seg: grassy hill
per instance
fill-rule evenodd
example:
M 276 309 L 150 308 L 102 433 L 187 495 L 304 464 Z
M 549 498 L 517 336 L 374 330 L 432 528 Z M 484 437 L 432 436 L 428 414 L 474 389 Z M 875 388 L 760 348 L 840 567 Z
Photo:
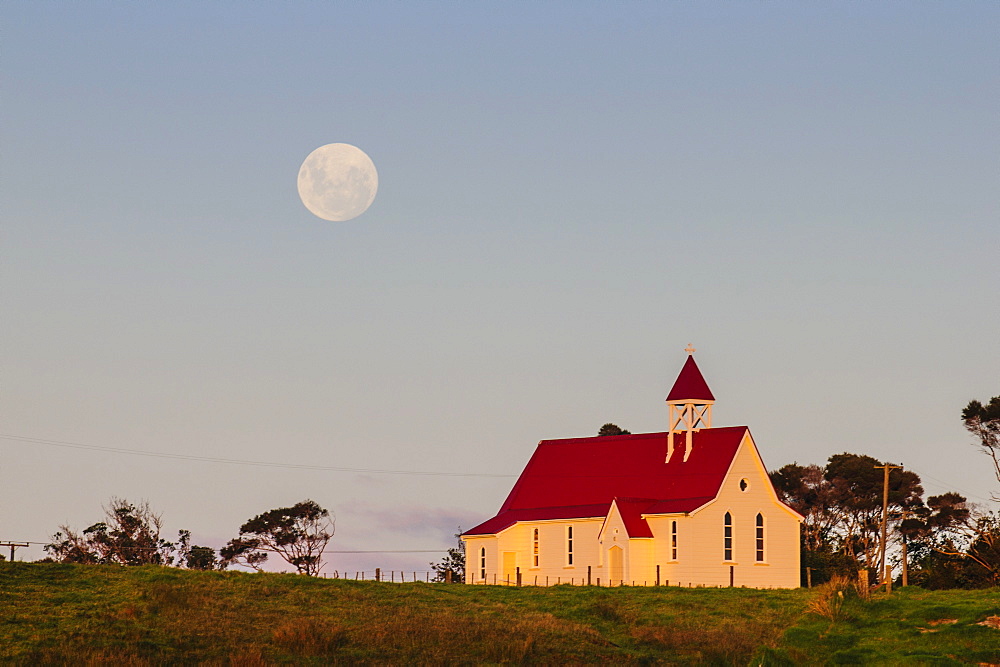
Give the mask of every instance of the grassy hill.
M 817 663 L 918 664 L 1000 663 L 1000 630 L 977 624 L 1000 613 L 1000 591 L 930 592 L 914 589 L 865 601 L 849 595 L 843 600 L 833 591 L 760 591 L 743 589 L 589 588 L 564 586 L 534 589 L 412 583 L 400 584 L 316 579 L 292 575 L 197 572 L 157 567 L 131 568 L 0 562 L 0 664 L 79 663 L 153 664 L 198 662 L 247 665 L 279 663 L 555 663 L 790 664 Z

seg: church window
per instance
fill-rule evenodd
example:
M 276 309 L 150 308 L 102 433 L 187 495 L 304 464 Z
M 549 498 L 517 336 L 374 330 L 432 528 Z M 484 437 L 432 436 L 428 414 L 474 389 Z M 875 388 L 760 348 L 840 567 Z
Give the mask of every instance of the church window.
M 741 490 L 745 492 L 749 487 L 749 483 L 745 478 L 740 480 L 739 486 Z
M 539 564 L 539 531 L 537 527 L 533 531 L 533 566 L 538 568 Z
M 724 517 L 724 561 L 733 561 L 733 522 L 731 513 L 727 512 Z
M 480 579 L 485 580 L 486 578 L 486 550 L 483 546 L 480 553 Z
M 574 560 L 573 559 L 574 556 L 573 551 L 573 526 L 567 526 L 567 565 L 573 565 Z
M 671 523 L 671 560 L 676 561 L 678 556 L 677 541 L 677 521 L 673 520 Z
M 764 541 L 764 518 L 760 512 L 756 516 L 755 538 L 756 556 L 756 562 L 764 562 L 765 558 Z

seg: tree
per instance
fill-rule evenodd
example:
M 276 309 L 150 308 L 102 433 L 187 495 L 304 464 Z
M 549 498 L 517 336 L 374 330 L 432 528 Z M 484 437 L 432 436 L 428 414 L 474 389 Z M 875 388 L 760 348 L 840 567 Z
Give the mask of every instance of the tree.
M 834 573 L 848 573 L 860 567 L 873 567 L 879 560 L 880 525 L 882 508 L 883 471 L 874 469 L 880 463 L 871 456 L 844 453 L 830 457 L 826 466 L 789 464 L 769 475 L 780 499 L 805 517 L 802 534 L 802 565 L 822 570 L 820 581 Z M 903 510 L 912 510 L 921 505 L 922 487 L 916 473 L 894 468 L 889 475 L 889 508 L 896 510 L 895 526 L 901 520 Z
M 841 549 L 846 553 L 852 555 L 865 567 L 873 568 L 879 560 L 880 524 L 882 516 L 882 496 L 884 480 L 884 472 L 875 468 L 882 463 L 870 456 L 845 453 L 829 457 L 824 476 L 833 485 L 832 500 L 838 510 L 838 530 Z M 897 515 L 920 506 L 923 492 L 919 476 L 903 469 L 891 469 L 889 475 L 888 509 Z
M 438 563 L 430 563 L 432 569 L 435 573 L 435 581 L 442 582 L 447 581 L 447 573 L 450 569 L 452 573 L 451 583 L 464 583 L 465 579 L 465 568 L 466 558 L 465 543 L 461 539 L 462 529 L 459 525 L 458 531 L 454 536 L 457 540 L 457 546 L 448 549 L 445 557 Z
M 927 506 L 916 512 L 916 518 L 904 522 L 900 530 L 915 542 L 920 573 L 916 581 L 924 586 L 941 588 L 959 586 L 968 588 L 994 586 L 1000 583 L 1000 516 L 968 505 L 965 497 L 954 492 L 928 498 Z
M 630 431 L 621 428 L 613 423 L 606 423 L 599 429 L 598 436 L 606 436 L 631 435 Z
M 190 531 L 182 530 L 179 533 L 177 548 L 177 559 L 178 565 L 182 565 L 189 569 L 204 570 L 225 569 L 225 564 L 217 562 L 215 549 L 208 547 L 190 544 Z
M 814 464 L 804 466 L 789 464 L 770 474 L 771 481 L 780 499 L 802 515 L 804 519 L 800 536 L 801 564 L 803 571 L 802 585 L 824 583 L 837 574 L 852 576 L 858 567 L 856 557 L 841 550 L 840 530 L 843 517 L 834 485 L 826 478 L 824 468 Z M 812 571 L 810 576 L 806 576 L 806 567 Z
M 821 582 L 834 573 L 849 574 L 859 567 L 873 567 L 879 559 L 881 509 L 884 474 L 873 457 L 844 453 L 830 457 L 825 467 L 789 464 L 769 475 L 781 500 L 803 515 L 802 544 L 802 566 L 814 569 L 813 583 Z M 895 537 L 906 543 L 912 583 L 935 588 L 963 587 L 974 588 L 1000 584 L 1000 516 L 968 504 L 965 497 L 953 492 L 930 497 L 924 505 L 919 476 L 903 469 L 891 469 L 889 475 L 889 524 Z
M 978 445 L 993 461 L 995 477 L 1000 481 L 1000 396 L 994 396 L 986 406 L 977 400 L 971 400 L 962 413 L 962 419 L 967 430 L 979 439 Z M 1000 496 L 995 496 L 994 499 L 1000 501 Z
M 317 575 L 321 569 L 323 552 L 335 531 L 335 522 L 328 511 L 311 500 L 305 500 L 291 507 L 272 509 L 249 520 L 241 526 L 239 536 L 231 540 L 220 552 L 223 566 L 235 563 L 246 565 L 260 571 L 270 552 L 278 554 L 301 574 Z
M 124 499 L 112 497 L 108 506 L 104 508 L 105 520 L 94 524 L 79 533 L 64 524 L 52 537 L 53 542 L 43 547 L 56 561 L 67 563 L 89 563 L 131 565 L 155 564 L 168 565 L 173 562 L 174 544 L 161 538 L 160 533 L 162 525 L 161 516 L 152 511 L 146 500 L 136 506 Z

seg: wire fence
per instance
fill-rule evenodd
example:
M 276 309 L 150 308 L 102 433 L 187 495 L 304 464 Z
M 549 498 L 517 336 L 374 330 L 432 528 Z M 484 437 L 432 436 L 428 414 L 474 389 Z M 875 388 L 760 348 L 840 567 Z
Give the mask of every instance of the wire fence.
M 589 587 L 656 587 L 693 588 L 728 588 L 735 587 L 746 588 L 746 585 L 722 584 L 710 584 L 665 580 L 647 580 L 603 579 L 599 577 L 588 579 L 581 577 L 570 577 L 535 575 L 525 577 L 521 575 L 509 576 L 500 576 L 494 574 L 485 578 L 476 578 L 466 583 L 473 585 L 484 585 L 526 587 L 543 587 L 563 585 Z M 774 586 L 755 586 L 755 588 L 778 588 Z
M 366 581 L 376 581 L 392 583 L 446 583 L 443 578 L 439 577 L 438 573 L 433 571 L 415 571 L 391 570 L 385 571 L 378 567 L 373 570 L 361 571 L 342 571 L 336 570 L 331 573 L 320 573 L 321 578 Z M 447 583 L 457 583 L 459 578 L 455 577 L 453 581 L 447 581 Z

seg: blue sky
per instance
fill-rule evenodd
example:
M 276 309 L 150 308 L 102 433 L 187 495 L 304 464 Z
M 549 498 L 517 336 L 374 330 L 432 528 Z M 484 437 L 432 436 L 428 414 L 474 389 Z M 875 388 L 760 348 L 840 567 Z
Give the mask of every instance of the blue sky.
M 996 3 L 283 3 L 4 3 L 0 123 L 3 226 L 0 230 L 0 432 L 6 435 L 175 454 L 353 468 L 471 473 L 440 477 L 270 468 L 133 456 L 0 439 L 0 540 L 45 540 L 62 523 L 85 528 L 111 495 L 150 500 L 171 531 L 188 527 L 202 543 L 220 546 L 253 514 L 310 497 L 338 514 L 336 549 L 443 549 L 458 523 L 467 527 L 494 514 L 513 480 L 479 473 L 517 475 L 539 439 L 589 435 L 609 420 L 636 432 L 666 429 L 665 397 L 690 343 L 716 398 L 716 424 L 749 424 L 768 466 L 816 462 L 846 450 L 902 463 L 921 475 L 930 494 L 955 489 L 981 501 L 1000 488 L 957 417 L 968 400 L 1000 395 L 1000 7 Z M 379 194 L 366 214 L 345 224 L 320 221 L 301 206 L 294 183 L 300 162 L 317 146 L 348 142 L 368 152 L 379 171 Z M 329 568 L 423 567 L 432 554 L 343 555 Z

